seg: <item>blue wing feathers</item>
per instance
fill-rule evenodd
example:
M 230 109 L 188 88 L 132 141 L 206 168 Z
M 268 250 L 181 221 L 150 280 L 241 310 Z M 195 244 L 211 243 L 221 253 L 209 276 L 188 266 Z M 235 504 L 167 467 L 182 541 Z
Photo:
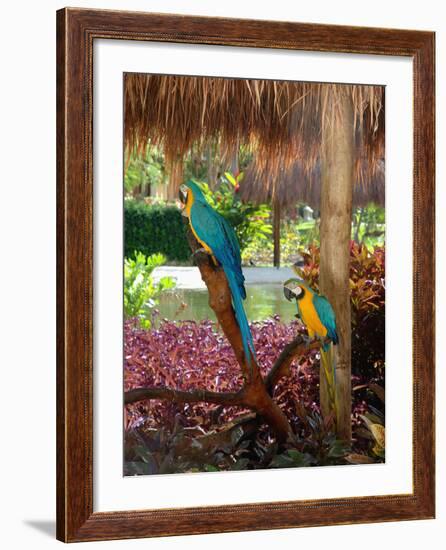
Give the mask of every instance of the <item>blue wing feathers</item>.
M 327 330 L 328 335 L 334 344 L 338 344 L 339 340 L 336 328 L 336 321 L 335 314 L 331 305 L 325 296 L 314 294 L 313 299 L 313 303 L 318 314 L 320 320 Z
M 232 298 L 236 318 L 241 332 L 244 354 L 249 364 L 251 360 L 251 356 L 255 358 L 255 353 L 253 340 L 249 325 L 243 305 L 243 300 L 239 290 L 238 284 L 232 271 L 228 270 L 223 265 L 231 292 Z
M 334 345 L 338 344 L 339 340 L 336 328 L 336 320 L 334 311 L 330 303 L 326 297 L 321 295 L 313 294 L 313 303 L 320 320 L 327 330 L 327 334 Z M 336 369 L 334 356 L 332 346 L 332 344 L 326 342 L 322 345 L 321 356 L 321 362 L 332 374 L 332 381 L 335 386 L 336 384 Z M 336 402 L 335 391 L 332 397 L 334 410 L 336 413 Z M 327 380 L 329 387 L 331 384 L 329 376 Z
M 246 299 L 246 291 L 244 285 L 244 278 L 241 267 L 241 259 L 240 250 L 235 232 L 228 222 L 208 205 L 203 203 L 198 202 L 193 204 L 191 214 L 191 222 L 195 231 L 200 239 L 207 244 L 220 264 L 226 266 L 234 271 L 242 299 Z

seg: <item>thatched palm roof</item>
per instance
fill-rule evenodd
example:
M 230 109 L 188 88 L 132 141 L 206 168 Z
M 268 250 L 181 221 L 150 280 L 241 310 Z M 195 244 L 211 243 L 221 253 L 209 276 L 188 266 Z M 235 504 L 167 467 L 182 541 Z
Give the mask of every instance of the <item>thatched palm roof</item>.
M 257 168 L 255 158 L 246 171 L 240 191 L 240 198 L 257 204 L 270 203 L 273 199 L 277 199 L 280 206 L 286 210 L 293 209 L 297 201 L 308 204 L 317 210 L 320 206 L 321 188 L 322 181 L 320 164 L 318 161 L 311 170 L 305 170 L 297 160 L 290 168 L 284 170 L 277 175 L 278 184 L 274 187 L 264 183 L 270 180 L 267 167 L 263 170 Z M 377 160 L 373 170 L 363 176 L 359 171 L 353 191 L 353 206 L 365 206 L 371 202 L 384 207 L 385 199 L 385 171 L 384 160 Z M 364 169 L 367 161 L 362 161 L 360 168 Z
M 182 161 L 191 150 L 202 150 L 210 144 L 217 143 L 223 157 L 242 145 L 253 151 L 254 159 L 243 185 L 245 198 L 279 199 L 285 205 L 291 198 L 313 203 L 317 196 L 321 147 L 321 133 L 324 125 L 329 125 L 337 115 L 337 102 L 340 94 L 348 94 L 352 100 L 356 141 L 356 166 L 357 194 L 361 195 L 361 202 L 370 200 L 369 195 L 381 203 L 384 195 L 383 176 L 384 138 L 384 88 L 379 86 L 348 85 L 299 82 L 137 74 L 125 75 L 125 143 L 127 151 L 142 150 L 149 145 L 163 148 L 167 164 L 176 183 L 180 184 Z

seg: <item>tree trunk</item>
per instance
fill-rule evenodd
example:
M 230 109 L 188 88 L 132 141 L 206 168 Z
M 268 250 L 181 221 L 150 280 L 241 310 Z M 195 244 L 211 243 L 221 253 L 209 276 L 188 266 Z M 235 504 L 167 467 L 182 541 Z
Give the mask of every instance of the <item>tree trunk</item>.
M 230 164 L 229 169 L 232 175 L 235 176 L 239 171 L 239 140 L 237 140 L 237 141 L 230 159 Z
M 359 210 L 359 215 L 357 220 L 357 224 L 354 238 L 357 243 L 360 244 L 360 231 L 363 215 L 364 209 L 362 206 Z
M 165 198 L 170 201 L 178 200 L 178 193 L 180 185 L 183 183 L 183 160 L 174 160 L 170 165 L 168 169 L 169 175 L 166 192 Z
M 280 204 L 278 198 L 276 197 L 273 202 L 273 242 L 274 250 L 273 261 L 273 265 L 278 268 L 280 267 L 280 235 L 281 213 Z
M 322 294 L 326 295 L 333 307 L 336 315 L 337 329 L 340 341 L 335 347 L 336 373 L 336 400 L 337 404 L 336 427 L 338 436 L 349 444 L 351 440 L 351 319 L 349 282 L 352 203 L 354 168 L 354 122 L 352 100 L 343 89 L 337 91 L 336 96 L 330 91 L 326 92 L 331 95 L 326 104 L 330 107 L 327 111 L 329 121 L 323 124 L 322 137 L 322 178 L 320 239 L 321 243 L 320 278 L 320 287 Z M 320 395 L 322 414 L 326 417 L 330 412 L 326 378 L 321 367 L 320 376 Z
M 214 190 L 216 186 L 218 178 L 218 171 L 219 167 L 217 155 L 216 148 L 215 144 L 209 144 L 207 148 L 207 182 L 211 190 Z

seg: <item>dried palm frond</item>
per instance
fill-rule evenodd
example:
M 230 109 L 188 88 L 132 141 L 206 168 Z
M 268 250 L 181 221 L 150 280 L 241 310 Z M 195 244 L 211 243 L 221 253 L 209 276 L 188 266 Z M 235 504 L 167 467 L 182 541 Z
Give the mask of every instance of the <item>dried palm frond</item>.
M 381 182 L 382 166 L 384 155 L 384 87 L 378 86 L 222 78 L 140 74 L 127 73 L 124 82 L 125 97 L 124 130 L 126 152 L 146 150 L 147 145 L 163 148 L 173 187 L 179 184 L 181 176 L 180 164 L 191 150 L 202 150 L 217 143 L 223 156 L 242 145 L 256 154 L 248 177 L 244 184 L 244 192 L 252 196 L 268 198 L 279 196 L 281 204 L 286 204 L 287 188 L 290 184 L 295 193 L 297 175 L 302 190 L 319 179 L 318 168 L 320 161 L 322 130 L 333 124 L 337 117 L 340 94 L 348 94 L 352 100 L 356 146 L 356 181 L 363 189 L 362 193 Z

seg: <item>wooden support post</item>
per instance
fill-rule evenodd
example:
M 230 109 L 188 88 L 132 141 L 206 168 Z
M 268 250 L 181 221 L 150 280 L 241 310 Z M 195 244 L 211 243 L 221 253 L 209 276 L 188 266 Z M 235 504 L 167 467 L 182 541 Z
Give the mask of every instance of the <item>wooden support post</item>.
M 329 300 L 335 311 L 340 342 L 335 348 L 337 415 L 336 427 L 338 436 L 348 444 L 351 440 L 351 319 L 349 277 L 353 182 L 354 172 L 354 121 L 352 100 L 341 87 L 335 97 L 328 98 L 327 121 L 323 124 L 322 143 L 322 179 L 320 239 L 321 243 L 320 278 L 320 290 Z M 330 413 L 326 379 L 321 368 L 320 394 L 322 413 L 325 416 Z

